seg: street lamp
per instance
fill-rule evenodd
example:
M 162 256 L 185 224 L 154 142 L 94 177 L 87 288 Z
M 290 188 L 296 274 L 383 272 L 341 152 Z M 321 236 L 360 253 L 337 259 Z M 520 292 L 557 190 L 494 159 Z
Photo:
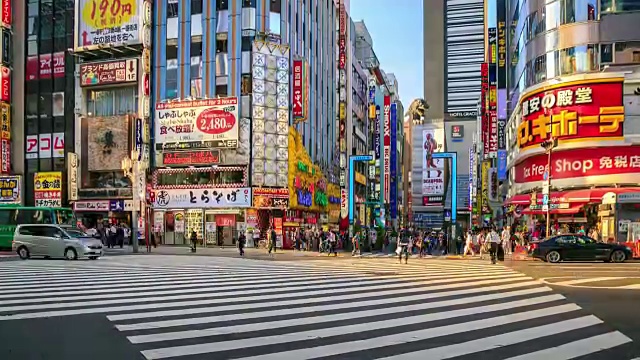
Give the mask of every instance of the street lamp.
M 558 143 L 556 138 L 551 137 L 551 138 L 541 143 L 541 145 L 545 150 L 547 154 L 547 171 L 545 172 L 546 176 L 545 182 L 543 185 L 543 196 L 547 196 L 547 204 L 543 204 L 546 206 L 546 237 L 548 238 L 550 234 L 550 208 L 548 202 L 549 191 L 551 182 L 551 158 L 553 150 L 557 147 Z
M 133 201 L 131 234 L 132 244 L 132 249 L 134 253 L 138 253 L 138 225 L 137 210 L 138 208 L 143 215 L 143 208 L 142 204 L 145 197 L 145 171 L 148 165 L 146 161 L 140 158 L 140 152 L 133 150 L 129 158 L 123 158 L 121 162 L 121 168 L 123 171 L 125 176 L 131 180 L 132 188 Z

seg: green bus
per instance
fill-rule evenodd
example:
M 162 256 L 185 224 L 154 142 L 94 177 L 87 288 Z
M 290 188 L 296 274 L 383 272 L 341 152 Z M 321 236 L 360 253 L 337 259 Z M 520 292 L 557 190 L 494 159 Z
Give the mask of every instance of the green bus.
M 76 226 L 76 218 L 72 209 L 66 208 L 32 207 L 19 205 L 0 205 L 0 250 L 11 250 L 12 242 L 16 226 L 20 224 L 55 224 Z

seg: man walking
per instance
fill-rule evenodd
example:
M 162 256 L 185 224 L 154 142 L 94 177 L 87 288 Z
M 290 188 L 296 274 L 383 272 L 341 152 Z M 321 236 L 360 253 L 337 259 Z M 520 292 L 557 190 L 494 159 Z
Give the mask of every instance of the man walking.
M 274 255 L 276 252 L 276 244 L 277 236 L 275 230 L 273 226 L 271 226 L 270 229 L 269 236 L 270 238 L 269 245 L 268 253 L 270 256 L 273 250 Z

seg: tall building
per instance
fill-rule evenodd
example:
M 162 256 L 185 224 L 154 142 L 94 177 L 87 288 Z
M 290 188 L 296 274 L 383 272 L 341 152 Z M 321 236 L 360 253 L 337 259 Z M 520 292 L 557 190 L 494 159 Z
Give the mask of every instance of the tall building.
M 473 145 L 473 135 L 476 130 L 477 102 L 481 91 L 481 80 L 480 67 L 484 59 L 484 50 L 485 36 L 484 32 L 485 0 L 460 1 L 456 0 L 437 0 L 424 7 L 424 97 L 429 105 L 419 131 L 413 130 L 414 150 L 422 154 L 427 140 L 422 135 L 431 134 L 439 138 L 442 146 L 438 151 L 450 151 L 458 153 L 457 172 L 458 178 L 455 182 L 443 174 L 444 189 L 426 184 L 413 184 L 414 191 L 412 208 L 421 223 L 430 225 L 439 224 L 438 217 L 440 213 L 451 214 L 451 186 L 458 186 L 457 219 L 464 224 L 469 215 L 469 164 L 468 149 Z M 433 183 L 437 179 L 423 179 L 423 162 L 414 160 L 415 172 L 414 181 Z
M 154 101 L 156 107 L 155 124 L 156 169 L 153 175 L 155 192 L 178 196 L 197 194 L 194 204 L 185 213 L 184 206 L 166 205 L 157 218 L 163 218 L 166 237 L 179 232 L 168 230 L 170 217 L 185 216 L 184 235 L 194 229 L 209 241 L 231 243 L 238 224 L 259 229 L 276 224 L 280 235 L 283 223 L 298 221 L 314 225 L 320 221 L 317 202 L 325 203 L 315 192 L 326 194 L 326 183 L 311 184 L 290 180 L 289 171 L 294 171 L 288 157 L 297 156 L 296 172 L 325 174 L 329 181 L 338 181 L 333 166 L 337 158 L 336 93 L 337 43 L 334 31 L 338 22 L 338 9 L 332 0 L 320 0 L 317 4 L 288 0 L 196 0 L 190 1 L 160 0 L 155 12 Z M 187 150 L 181 144 L 185 142 L 184 126 L 178 131 L 172 127 L 176 122 L 167 110 L 184 104 L 189 109 L 202 105 L 216 111 L 233 108 L 237 120 L 229 122 L 213 118 L 205 132 L 213 141 L 194 142 Z M 184 241 L 184 236 L 174 235 L 175 242 Z M 286 208 L 301 209 L 285 213 Z M 168 138 L 162 131 L 173 132 Z M 289 125 L 294 126 L 296 132 L 289 131 Z M 303 146 L 304 157 L 297 146 Z
M 604 1 L 588 0 L 558 11 L 560 3 L 547 4 L 545 9 L 526 6 L 517 9 L 514 1 L 497 1 L 497 31 L 499 44 L 503 27 L 508 45 L 503 49 L 498 46 L 497 62 L 498 84 L 505 79 L 508 90 L 508 121 L 506 128 L 507 159 L 505 169 L 510 187 L 506 197 L 507 220 L 516 224 L 542 225 L 548 209 L 551 229 L 568 226 L 574 229 L 581 224 L 589 228 L 599 227 L 602 240 L 624 242 L 631 238 L 623 228 L 615 225 L 635 218 L 635 214 L 620 212 L 620 203 L 638 202 L 633 196 L 623 194 L 640 192 L 637 186 L 640 175 L 639 110 L 637 105 L 640 101 L 640 47 L 634 27 L 640 20 L 637 1 Z M 615 220 L 611 215 L 614 211 L 619 215 Z M 552 152 L 549 164 L 548 150 Z M 546 15 L 546 21 L 538 21 Z M 545 142 L 553 138 L 555 142 Z

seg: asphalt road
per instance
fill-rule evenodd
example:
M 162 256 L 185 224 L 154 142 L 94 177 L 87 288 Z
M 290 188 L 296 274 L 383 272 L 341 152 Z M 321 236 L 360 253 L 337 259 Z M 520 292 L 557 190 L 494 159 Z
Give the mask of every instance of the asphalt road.
M 97 261 L 0 261 L 0 360 L 21 359 L 71 360 L 80 359 L 257 359 L 294 360 L 315 358 L 330 359 L 456 359 L 460 360 L 599 359 L 631 360 L 640 357 L 638 317 L 627 313 L 637 309 L 638 289 L 579 288 L 550 284 L 554 291 L 538 281 L 559 273 L 568 277 L 594 273 L 591 279 L 611 277 L 591 270 L 608 268 L 603 264 L 585 264 L 581 272 L 562 264 L 553 268 L 546 264 L 511 262 L 505 267 L 478 260 L 411 259 L 408 265 L 398 264 L 392 259 L 313 256 L 278 254 L 269 262 L 238 258 L 231 251 L 223 256 L 185 256 L 153 255 L 109 256 Z M 635 272 L 635 265 L 624 269 L 627 275 Z

